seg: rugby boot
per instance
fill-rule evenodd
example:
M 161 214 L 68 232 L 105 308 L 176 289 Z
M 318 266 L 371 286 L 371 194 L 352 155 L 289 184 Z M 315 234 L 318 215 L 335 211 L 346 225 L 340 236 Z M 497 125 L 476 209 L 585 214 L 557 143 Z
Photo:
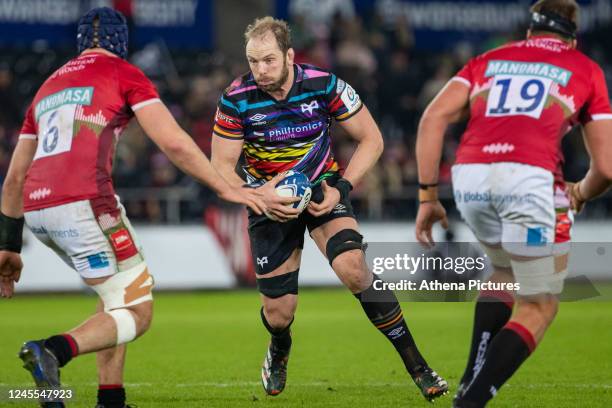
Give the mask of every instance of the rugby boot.
M 437 398 L 448 393 L 448 383 L 434 371 L 428 367 L 418 373 L 413 378 L 414 382 L 420 390 L 425 399 L 431 402 L 436 398 Z
M 288 360 L 291 347 L 286 349 L 282 349 L 275 345 L 271 342 L 264 360 L 261 373 L 262 379 L 262 384 L 267 394 L 272 396 L 276 396 L 282 392 L 286 385 Z
M 23 362 L 23 367 L 30 372 L 36 384 L 37 388 L 42 389 L 61 389 L 60 379 L 59 364 L 54 354 L 44 346 L 44 340 L 37 341 L 29 341 L 23 344 L 18 355 Z M 66 405 L 61 401 L 46 401 L 40 400 L 40 406 L 44 408 L 62 408 Z

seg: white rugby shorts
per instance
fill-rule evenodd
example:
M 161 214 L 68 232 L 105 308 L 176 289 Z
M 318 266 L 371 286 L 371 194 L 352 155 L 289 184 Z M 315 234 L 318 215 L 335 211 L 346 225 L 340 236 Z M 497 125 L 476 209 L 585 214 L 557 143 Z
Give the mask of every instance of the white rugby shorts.
M 141 249 L 136 240 L 136 236 L 125 214 L 125 210 L 117 198 L 117 205 L 116 210 L 96 215 L 89 200 L 83 200 L 38 210 L 29 211 L 24 214 L 26 224 L 37 238 L 44 244 L 55 251 L 66 264 L 78 272 L 82 278 L 98 278 L 112 275 L 118 272 L 130 269 L 144 261 Z
M 491 245 L 501 245 L 508 253 L 523 256 L 544 256 L 568 252 L 574 215 L 569 211 L 569 200 L 564 185 L 556 184 L 552 173 L 542 168 L 519 163 L 502 162 L 487 164 L 455 164 L 452 169 L 453 192 L 457 207 L 462 217 L 480 242 Z

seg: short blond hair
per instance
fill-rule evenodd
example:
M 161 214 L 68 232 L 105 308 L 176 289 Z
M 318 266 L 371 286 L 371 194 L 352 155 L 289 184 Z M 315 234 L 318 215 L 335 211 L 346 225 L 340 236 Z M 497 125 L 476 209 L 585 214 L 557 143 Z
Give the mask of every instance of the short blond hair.
M 245 44 L 253 38 L 262 36 L 269 32 L 273 34 L 281 51 L 285 54 L 291 47 L 291 34 L 289 26 L 284 20 L 276 19 L 270 16 L 256 19 L 254 22 L 247 26 L 244 34 L 245 38 Z

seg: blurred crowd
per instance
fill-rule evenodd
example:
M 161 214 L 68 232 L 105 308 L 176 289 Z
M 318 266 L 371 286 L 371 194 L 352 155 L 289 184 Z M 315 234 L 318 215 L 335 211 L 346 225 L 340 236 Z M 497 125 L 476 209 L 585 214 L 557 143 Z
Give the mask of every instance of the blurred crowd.
M 392 27 L 374 14 L 366 22 L 348 9 L 331 10 L 325 15 L 311 15 L 306 11 L 294 9 L 291 14 L 292 33 L 297 62 L 306 62 L 330 69 L 356 89 L 378 122 L 385 139 L 385 152 L 376 167 L 354 193 L 356 210 L 361 217 L 373 219 L 407 218 L 414 217 L 417 175 L 414 147 L 419 117 L 425 107 L 443 86 L 472 56 L 512 39 L 519 39 L 524 35 L 526 27 L 517 28 L 515 33 L 490 39 L 482 44 L 460 43 L 451 50 L 441 52 L 424 51 L 415 46 L 414 33 L 406 20 L 399 15 Z M 168 50 L 161 41 L 132 52 L 131 61 L 139 66 L 154 80 L 164 100 L 181 125 L 189 132 L 203 151 L 209 156 L 214 115 L 219 95 L 232 79 L 247 70 L 246 61 L 230 61 L 217 53 Z M 146 136 L 134 121 L 124 133 L 116 153 L 114 173 L 117 188 L 121 191 L 131 191 L 126 202 L 130 216 L 137 220 L 152 222 L 168 221 L 166 192 L 171 186 L 190 192 L 189 199 L 179 200 L 181 219 L 201 219 L 203 209 L 215 200 L 210 192 L 198 186 L 188 177 L 179 172 Z M 0 177 L 4 177 L 26 107 L 44 79 L 75 54 L 73 49 L 51 49 L 35 43 L 31 49 L 0 50 Z M 612 80 L 612 50 L 608 50 L 610 29 L 593 32 L 580 38 L 580 47 L 602 65 Z M 566 159 L 566 179 L 573 180 L 580 178 L 588 167 L 588 159 L 579 134 L 572 134 L 563 142 Z M 465 124 L 458 124 L 449 129 L 440 174 L 440 183 L 449 183 L 454 153 Z M 332 134 L 335 153 L 341 165 L 346 165 L 354 149 L 354 144 L 337 125 Z M 590 210 L 592 215 L 605 215 L 612 212 L 612 200 L 607 200 Z M 445 197 L 451 202 L 450 192 Z

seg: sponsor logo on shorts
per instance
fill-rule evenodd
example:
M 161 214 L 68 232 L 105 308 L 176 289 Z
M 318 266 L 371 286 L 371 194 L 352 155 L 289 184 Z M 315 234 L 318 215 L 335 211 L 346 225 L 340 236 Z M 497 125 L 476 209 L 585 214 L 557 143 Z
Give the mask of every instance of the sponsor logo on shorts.
M 561 243 L 570 241 L 571 237 L 571 233 L 572 221 L 571 216 L 568 212 L 556 213 L 555 238 L 555 243 Z
M 108 267 L 110 264 L 107 255 L 103 252 L 95 254 L 86 257 L 90 268 L 93 269 L 100 269 Z
M 49 230 L 42 226 L 40 227 L 30 227 L 32 233 L 42 235 L 47 235 L 53 238 L 76 238 L 80 236 L 78 230 L 71 228 L 64 230 Z
M 122 229 L 110 235 L 111 241 L 113 246 L 116 251 L 121 251 L 126 249 L 133 245 L 130 235 L 126 229 Z
M 527 237 L 526 242 L 528 246 L 541 246 L 547 243 L 547 239 L 546 235 L 547 229 L 546 227 L 537 227 L 533 228 L 528 228 L 527 233 Z
M 334 207 L 333 212 L 335 214 L 342 214 L 347 212 L 347 210 L 346 205 L 339 203 Z
M 128 259 L 134 256 L 138 255 L 138 250 L 135 245 L 133 240 L 127 229 L 123 228 L 111 234 L 110 234 L 109 238 L 117 259 L 120 262 Z
M 256 261 L 259 266 L 263 269 L 264 265 L 267 264 L 268 264 L 268 257 L 266 256 L 262 257 L 257 257 L 257 261 Z
M 462 202 L 466 203 L 473 202 L 492 202 L 497 204 L 518 203 L 527 203 L 534 204 L 536 201 L 536 197 L 533 193 L 519 194 L 491 194 L 490 192 L 472 191 L 465 191 L 455 190 L 454 195 L 455 201 L 458 203 Z
M 31 192 L 28 197 L 29 199 L 34 201 L 41 200 L 47 197 L 51 194 L 52 190 L 48 188 L 40 188 Z

